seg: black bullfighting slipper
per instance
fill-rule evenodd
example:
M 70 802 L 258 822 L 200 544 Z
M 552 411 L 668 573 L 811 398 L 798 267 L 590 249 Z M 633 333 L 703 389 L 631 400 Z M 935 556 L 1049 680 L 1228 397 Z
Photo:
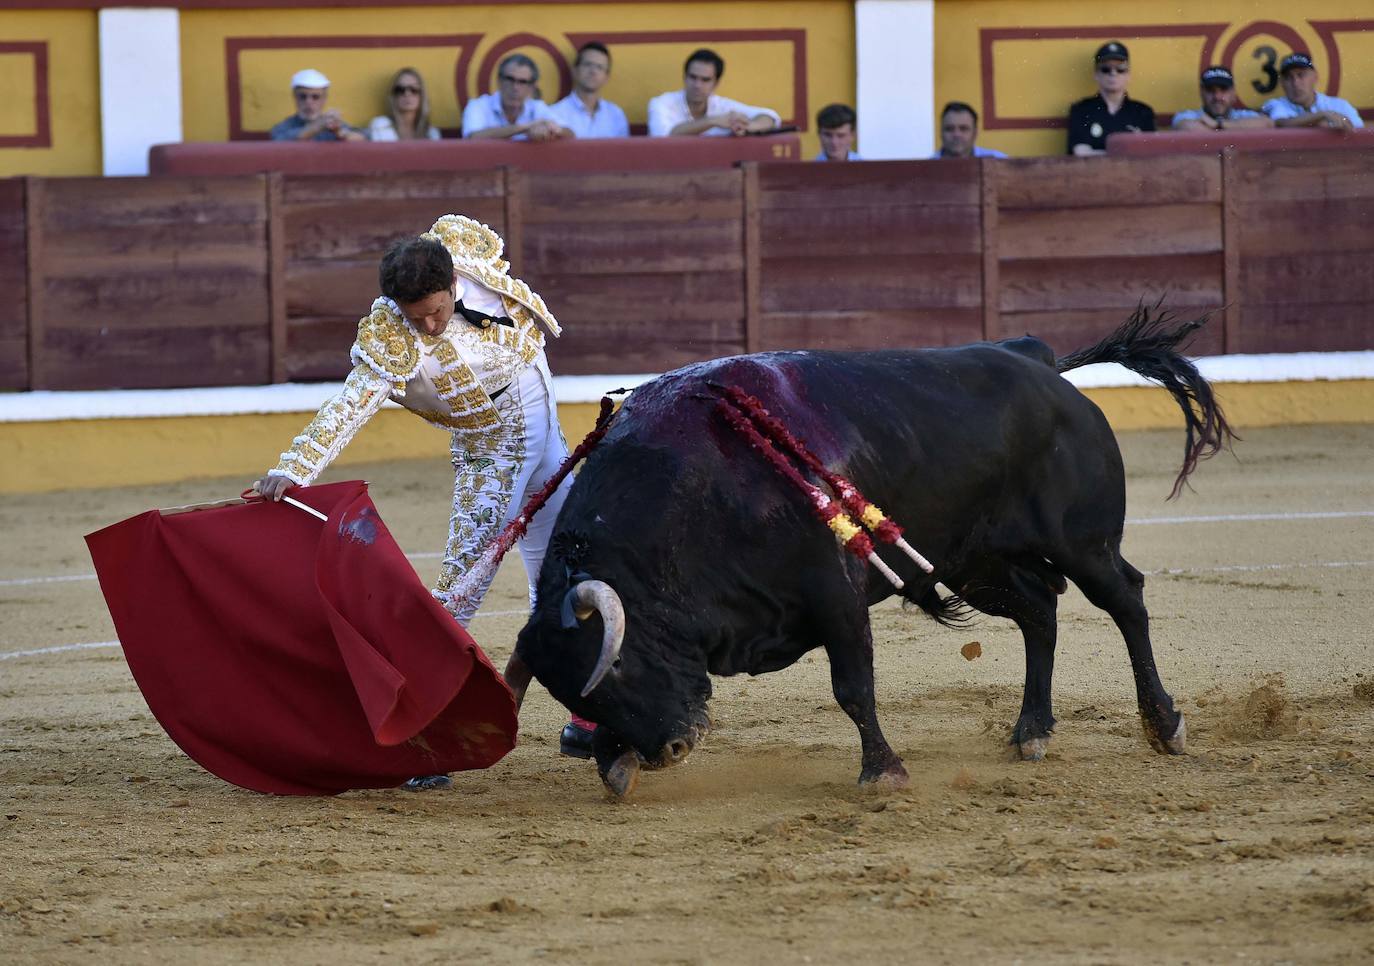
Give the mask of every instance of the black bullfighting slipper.
M 438 775 L 418 776 L 410 779 L 403 783 L 402 788 L 408 791 L 425 791 L 447 789 L 452 786 L 452 779 L 446 774 L 436 774 Z
M 592 746 L 593 734 L 592 730 L 581 727 L 569 721 L 562 730 L 560 736 L 560 753 L 565 756 L 583 759 L 590 759 L 593 754 Z

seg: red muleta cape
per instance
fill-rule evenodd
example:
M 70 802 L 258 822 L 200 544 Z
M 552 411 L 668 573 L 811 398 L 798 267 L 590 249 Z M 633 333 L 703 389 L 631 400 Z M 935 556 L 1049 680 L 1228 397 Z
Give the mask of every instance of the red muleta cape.
M 512 694 L 479 647 L 422 584 L 377 513 L 361 480 L 290 490 L 290 496 L 328 515 L 327 523 L 286 503 L 258 502 L 166 515 L 154 509 L 85 537 L 128 664 L 153 714 L 180 748 L 213 774 L 245 788 L 276 794 L 333 794 L 350 789 L 393 787 L 413 776 L 489 767 L 514 747 L 518 716 Z

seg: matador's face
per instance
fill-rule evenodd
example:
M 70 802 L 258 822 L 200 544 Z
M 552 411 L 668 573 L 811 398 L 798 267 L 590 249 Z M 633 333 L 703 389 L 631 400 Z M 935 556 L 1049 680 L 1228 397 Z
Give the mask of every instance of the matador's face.
M 448 289 L 441 289 L 419 300 L 411 302 L 397 302 L 398 308 L 415 329 L 432 336 L 442 333 L 447 327 L 454 314 L 456 295 L 456 279 L 454 286 Z

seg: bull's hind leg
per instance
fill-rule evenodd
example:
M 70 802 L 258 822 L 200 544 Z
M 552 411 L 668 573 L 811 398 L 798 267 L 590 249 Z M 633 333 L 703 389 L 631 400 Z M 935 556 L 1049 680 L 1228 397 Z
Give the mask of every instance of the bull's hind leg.
M 1010 743 L 1016 746 L 1022 759 L 1037 761 L 1044 758 L 1056 723 L 1052 713 L 1051 692 L 1057 634 L 1057 596 L 1063 580 L 1056 575 L 1013 565 L 998 576 L 995 583 L 970 582 L 962 591 L 962 596 L 970 605 L 987 614 L 1009 618 L 1019 626 L 1024 638 L 1026 668 L 1021 711 L 1010 737 Z M 1048 580 L 1055 580 L 1055 586 L 1049 585 Z
M 1162 685 L 1154 659 L 1149 633 L 1149 620 L 1143 597 L 1144 576 L 1120 556 L 1119 551 L 1112 549 L 1086 560 L 1089 566 L 1080 572 L 1069 574 L 1091 603 L 1109 613 L 1125 638 L 1136 687 L 1139 710 L 1147 740 L 1160 753 L 1183 754 L 1186 746 L 1186 727 L 1183 715 L 1174 708 L 1173 700 Z
M 861 611 L 857 620 L 843 621 L 831 619 L 826 627 L 825 647 L 830 665 L 833 690 L 838 703 L 854 722 L 859 732 L 862 749 L 862 765 L 859 784 L 878 783 L 902 788 L 909 782 L 908 774 L 900 758 L 891 748 L 881 730 L 876 716 L 872 635 L 866 611 Z

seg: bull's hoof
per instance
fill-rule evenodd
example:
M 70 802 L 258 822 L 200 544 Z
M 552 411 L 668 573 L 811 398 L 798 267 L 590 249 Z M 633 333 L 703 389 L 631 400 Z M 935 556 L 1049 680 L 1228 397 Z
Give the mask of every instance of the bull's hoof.
M 859 778 L 858 784 L 862 787 L 878 791 L 895 790 L 907 787 L 909 783 L 909 775 L 902 763 L 898 761 L 889 765 L 881 771 L 864 771 Z
M 1017 746 L 1021 760 L 1038 762 L 1044 759 L 1049 747 L 1050 741 L 1049 735 L 1022 740 Z
M 1181 755 L 1186 754 L 1186 741 L 1187 733 L 1185 717 L 1180 712 L 1177 725 L 1171 737 L 1165 740 L 1147 721 L 1144 725 L 1147 739 L 1154 750 L 1160 754 Z
M 1172 737 L 1164 743 L 1165 750 L 1171 755 L 1182 755 L 1186 753 L 1186 739 L 1187 733 L 1185 717 L 1180 713 L 1178 725 Z
M 614 761 L 601 776 L 608 793 L 614 800 L 621 801 L 630 796 L 637 788 L 640 772 L 640 761 L 634 750 L 627 750 Z

